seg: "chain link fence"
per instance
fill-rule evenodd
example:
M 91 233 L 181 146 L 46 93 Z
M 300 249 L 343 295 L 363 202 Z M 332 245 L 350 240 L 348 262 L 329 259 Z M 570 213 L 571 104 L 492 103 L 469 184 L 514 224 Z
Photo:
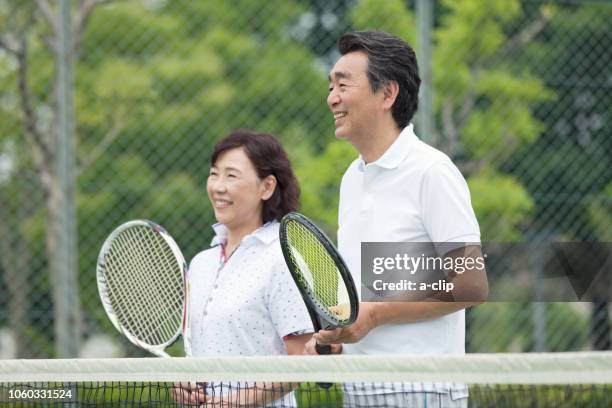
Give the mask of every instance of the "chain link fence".
M 335 236 L 340 175 L 357 155 L 349 144 L 333 139 L 333 119 L 326 105 L 327 73 L 337 56 L 335 41 L 344 31 L 373 28 L 388 31 L 417 45 L 416 1 L 335 0 L 199 1 L 138 0 L 110 2 L 85 0 L 72 3 L 69 53 L 73 62 L 74 173 L 64 185 L 58 170 L 59 140 L 58 93 L 63 85 L 58 79 L 60 19 L 56 1 L 0 1 L 0 358 L 45 358 L 65 355 L 56 343 L 66 331 L 77 338 L 78 355 L 91 357 L 143 355 L 112 328 L 98 299 L 94 272 L 98 251 L 107 234 L 122 221 L 147 217 L 167 227 L 189 259 L 210 244 L 214 215 L 203 190 L 213 143 L 235 128 L 250 128 L 276 134 L 288 149 L 302 188 L 302 210 Z M 432 65 L 432 104 L 418 114 L 431 113 L 432 132 L 420 136 L 452 157 L 467 177 L 484 242 L 547 240 L 612 242 L 612 30 L 612 4 L 606 1 L 450 0 L 433 2 L 431 55 L 416 51 Z M 598 303 L 489 303 L 468 311 L 467 349 L 472 352 L 557 351 L 610 348 L 610 308 L 604 299 Z M 73 194 L 78 235 L 74 243 L 78 307 L 72 307 L 60 317 L 57 306 L 63 292 L 69 259 L 57 259 L 63 220 L 59 198 L 63 190 Z M 179 344 L 171 352 L 182 354 Z

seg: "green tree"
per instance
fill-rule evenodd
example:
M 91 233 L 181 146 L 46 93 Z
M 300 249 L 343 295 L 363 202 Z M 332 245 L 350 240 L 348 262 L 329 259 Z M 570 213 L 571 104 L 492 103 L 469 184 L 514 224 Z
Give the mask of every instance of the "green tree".
M 318 102 L 325 99 L 325 80 L 311 51 L 289 38 L 287 31 L 305 9 L 295 1 L 275 0 L 263 4 L 247 1 L 204 1 L 142 2 L 119 2 L 99 7 L 97 1 L 80 2 L 87 10 L 75 8 L 75 25 L 79 30 L 75 71 L 75 111 L 77 142 L 77 207 L 79 238 L 79 278 L 88 332 L 99 326 L 114 332 L 97 300 L 94 271 L 99 247 L 107 235 L 118 223 L 135 218 L 150 218 L 165 226 L 177 240 L 188 259 L 208 245 L 212 236 L 213 217 L 204 189 L 209 157 L 214 142 L 233 129 L 246 127 L 277 134 L 294 150 L 315 145 L 326 109 Z M 0 85 L 5 96 L 0 111 L 3 126 L 11 125 L 11 131 L 0 136 L 1 155 L 8 156 L 8 145 L 16 145 L 12 169 L 0 186 L 1 202 L 11 200 L 12 208 L 18 207 L 31 184 L 23 184 L 17 174 L 34 174 L 37 164 L 30 151 L 41 147 L 23 142 L 28 129 L 24 116 L 27 111 L 19 101 L 20 81 L 19 52 L 0 56 Z M 54 52 L 41 39 L 52 30 L 44 8 L 46 1 L 2 5 L 2 15 L 7 21 L 23 15 L 24 27 L 3 31 L 3 44 L 9 47 L 15 32 L 22 32 L 28 46 L 22 53 L 28 64 L 27 75 L 32 111 L 41 114 L 52 108 Z M 44 209 L 44 193 L 31 209 L 23 210 L 16 229 L 7 225 L 12 234 L 0 249 L 18 240 L 30 250 L 32 278 L 38 298 L 50 299 L 47 265 L 45 234 L 50 219 Z M 44 311 L 31 323 L 38 333 L 36 337 L 48 342 L 52 339 L 50 311 Z M 14 253 L 3 253 L 1 267 L 7 277 L 19 275 L 14 266 L 10 275 L 6 265 L 13 265 Z M 35 189 L 42 189 L 43 177 L 34 177 Z M 24 339 L 24 346 L 33 341 L 31 336 Z M 24 308 L 32 311 L 31 303 Z
M 508 54 L 522 45 L 538 32 L 530 25 L 522 27 L 511 36 L 504 31 L 507 26 L 521 19 L 523 15 L 520 1 L 497 0 L 485 2 L 469 0 L 460 2 L 442 1 L 442 14 L 434 33 L 433 76 L 434 80 L 436 133 L 428 137 L 458 162 L 474 191 L 474 205 L 485 240 L 515 240 L 521 237 L 522 227 L 528 222 L 533 206 L 533 200 L 516 176 L 504 172 L 499 165 L 514 154 L 523 144 L 537 139 L 545 127 L 533 113 L 542 102 L 554 100 L 554 93 L 547 89 L 539 79 L 524 66 L 514 67 Z M 415 44 L 415 23 L 413 15 L 400 0 L 379 1 L 361 0 L 351 12 L 352 29 L 377 29 L 386 31 Z M 351 149 L 337 147 L 338 141 L 330 141 L 327 151 L 317 159 L 305 161 L 303 173 L 310 175 L 315 168 L 330 169 L 330 177 L 309 177 L 304 188 L 313 191 L 333 191 L 339 185 L 341 173 L 335 170 L 345 168 L 356 155 Z M 337 199 L 315 199 L 304 201 L 305 211 L 326 222 L 331 229 L 335 226 Z M 541 19 L 546 22 L 549 17 L 542 11 Z M 492 202 L 488 199 L 494 196 L 500 198 Z M 472 27 L 483 27 L 477 31 Z
M 507 166 L 514 166 L 523 183 L 535 198 L 535 228 L 556 234 L 568 240 L 606 240 L 602 229 L 611 230 L 612 222 L 600 211 L 610 210 L 610 202 L 605 200 L 607 187 L 612 181 L 612 141 L 610 137 L 612 125 L 608 119 L 612 113 L 612 97 L 607 90 L 609 82 L 609 67 L 612 60 L 612 41 L 609 35 L 609 22 L 612 17 L 612 7 L 604 2 L 585 2 L 573 4 L 549 6 L 550 21 L 542 31 L 543 40 L 529 46 L 519 58 L 516 64 L 523 64 L 534 60 L 538 76 L 559 96 L 555 102 L 543 104 L 535 113 L 547 127 L 542 137 L 526 145 Z
M 423 135 L 453 158 L 467 178 L 484 241 L 513 241 L 522 239 L 532 222 L 534 199 L 521 179 L 506 165 L 525 145 L 537 141 L 546 128 L 545 122 L 538 118 L 537 111 L 545 103 L 555 101 L 556 95 L 530 66 L 529 62 L 515 63 L 516 55 L 534 40 L 550 22 L 552 10 L 544 6 L 529 11 L 536 18 L 526 19 L 526 11 L 519 0 L 498 0 L 486 1 L 466 0 L 461 2 L 443 1 L 438 3 L 434 33 L 433 64 L 434 114 L 435 132 L 431 135 Z M 415 44 L 416 23 L 413 15 L 400 0 L 379 1 L 361 0 L 350 13 L 351 29 L 377 29 L 387 31 Z M 310 191 L 337 191 L 342 172 L 357 155 L 352 149 L 340 147 L 344 142 L 332 140 L 323 154 L 305 162 L 302 173 L 308 175 L 304 188 Z M 304 201 L 305 211 L 326 222 L 328 228 L 334 229 L 337 212 L 337 198 L 329 199 L 317 197 Z M 490 313 L 496 311 L 495 306 L 487 305 L 476 309 L 470 319 L 475 332 L 490 332 Z M 471 343 L 483 350 L 508 349 L 508 344 L 495 345 L 480 343 L 477 337 Z M 311 177 L 315 169 L 323 169 L 330 177 Z M 531 336 L 523 344 L 513 346 L 531 348 Z
M 72 185 L 65 186 L 57 163 L 60 156 L 60 112 L 62 104 L 59 99 L 60 89 L 60 64 L 71 62 L 79 51 L 81 34 L 87 20 L 93 9 L 105 1 L 93 1 L 81 2 L 76 9 L 76 17 L 67 23 L 71 34 L 64 54 L 61 31 L 64 26 L 60 21 L 60 13 L 44 0 L 15 3 L 0 2 L 0 19 L 2 26 L 0 33 L 0 66 L 2 74 L 2 117 L 11 127 L 4 141 L 2 157 L 10 163 L 3 176 L 0 192 L 7 195 L 1 199 L 10 207 L 18 208 L 18 220 L 12 220 L 5 207 L 1 219 L 3 234 L 0 248 L 8 291 L 8 299 L 13 308 L 28 310 L 29 303 L 23 300 L 23 292 L 29 285 L 22 279 L 28 273 L 30 258 L 12 263 L 11 259 L 28 255 L 26 238 L 22 237 L 21 219 L 25 219 L 38 210 L 31 208 L 26 211 L 20 211 L 30 193 L 23 189 L 24 173 L 33 176 L 33 182 L 42 193 L 42 211 L 45 215 L 45 235 L 46 260 L 49 266 L 53 298 L 59 305 L 61 297 L 67 295 L 78 302 L 78 295 L 73 288 L 63 288 L 62 272 L 71 262 L 63 258 L 60 243 L 62 223 L 64 200 L 64 190 L 72 190 Z M 81 316 L 79 308 L 71 307 L 64 310 L 56 305 L 53 319 L 67 323 L 63 326 L 56 324 L 55 337 L 78 342 L 81 334 Z M 27 326 L 16 326 L 17 347 L 22 347 Z M 24 312 L 19 312 L 19 316 L 24 317 Z
M 516 172 L 535 200 L 532 230 L 566 241 L 593 241 L 608 242 L 612 228 L 612 203 L 610 189 L 612 182 L 612 125 L 608 119 L 612 113 L 612 97 L 609 91 L 609 68 L 612 61 L 612 40 L 609 34 L 609 22 L 612 17 L 612 9 L 607 2 L 570 2 L 546 7 L 550 20 L 541 33 L 541 41 L 531 43 L 517 59 L 517 64 L 531 63 L 539 76 L 559 97 L 554 103 L 545 103 L 537 111 L 537 115 L 546 126 L 546 130 L 540 138 L 526 145 L 506 166 Z M 611 349 L 609 306 L 606 295 L 593 299 L 591 319 L 591 345 L 596 349 Z

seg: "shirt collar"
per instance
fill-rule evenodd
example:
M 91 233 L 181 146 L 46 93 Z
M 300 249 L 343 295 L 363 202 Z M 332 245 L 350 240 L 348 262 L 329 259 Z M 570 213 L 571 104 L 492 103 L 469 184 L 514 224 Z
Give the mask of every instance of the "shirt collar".
M 274 241 L 278 236 L 279 222 L 275 220 L 266 223 L 261 227 L 250 234 L 246 235 L 243 239 L 243 242 L 248 239 L 256 239 L 266 245 Z M 222 244 L 224 245 L 227 241 L 227 227 L 221 223 L 216 223 L 212 225 L 212 227 L 216 234 L 210 243 L 211 247 L 217 246 Z
M 397 168 L 400 164 L 407 156 L 409 152 L 409 146 L 418 139 L 413 130 L 413 124 L 410 124 L 403 129 L 397 138 L 378 160 L 368 164 L 368 166 L 376 166 L 388 169 L 392 169 Z M 366 164 L 360 154 L 359 159 L 359 165 L 358 167 L 360 171 L 364 171 Z

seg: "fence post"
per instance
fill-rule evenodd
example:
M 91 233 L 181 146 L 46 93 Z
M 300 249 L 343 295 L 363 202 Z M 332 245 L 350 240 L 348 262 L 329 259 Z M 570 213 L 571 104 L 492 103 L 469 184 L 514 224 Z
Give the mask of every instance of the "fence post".
M 417 44 L 417 50 L 419 67 L 421 82 L 419 105 L 417 117 L 417 128 L 419 137 L 428 144 L 435 145 L 437 141 L 434 133 L 433 122 L 432 91 L 432 75 L 431 64 L 432 58 L 431 43 L 433 20 L 433 6 L 434 0 L 417 0 L 416 4 Z
M 57 269 L 51 273 L 55 278 L 54 287 L 56 352 L 59 358 L 75 357 L 78 353 L 81 331 L 77 273 L 76 221 L 74 202 L 75 187 L 74 172 L 74 144 L 73 79 L 72 66 L 73 62 L 72 37 L 71 6 L 70 0 L 60 0 L 58 9 L 57 40 L 57 81 L 56 85 L 57 97 L 57 136 L 58 144 L 55 164 L 60 188 L 59 223 L 57 224 L 58 262 L 51 262 Z

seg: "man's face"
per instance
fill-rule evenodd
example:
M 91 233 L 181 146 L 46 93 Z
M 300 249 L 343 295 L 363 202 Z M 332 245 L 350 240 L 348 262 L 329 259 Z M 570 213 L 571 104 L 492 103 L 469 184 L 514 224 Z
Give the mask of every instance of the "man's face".
M 336 63 L 330 72 L 329 78 L 330 82 L 327 103 L 334 116 L 335 130 L 336 137 L 350 141 L 354 144 L 359 145 L 359 141 L 366 137 L 371 137 L 371 131 L 375 128 L 382 112 L 382 102 L 384 98 L 382 88 L 373 94 L 367 75 L 368 57 L 364 52 L 356 51 L 343 55 Z

